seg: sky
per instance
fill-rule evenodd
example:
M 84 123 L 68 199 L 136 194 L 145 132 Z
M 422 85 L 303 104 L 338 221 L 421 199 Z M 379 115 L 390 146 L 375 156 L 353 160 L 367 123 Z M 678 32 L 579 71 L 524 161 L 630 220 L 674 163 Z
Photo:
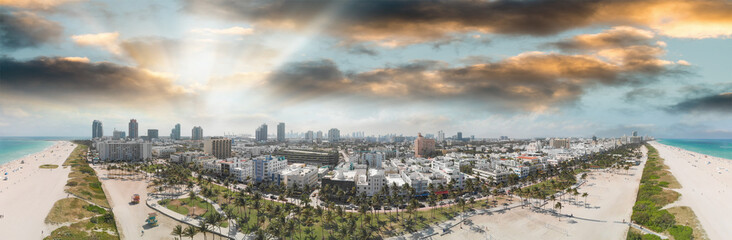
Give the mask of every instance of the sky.
M 732 138 L 732 2 L 721 0 L 675 0 L 509 1 L 453 0 L 447 1 L 249 0 L 103 1 L 83 0 L 0 0 L 0 136 L 90 136 L 92 120 L 102 120 L 106 136 L 114 129 L 125 130 L 130 119 L 137 119 L 143 136 L 147 129 L 157 129 L 166 136 L 177 122 L 182 125 L 182 135 L 189 135 L 192 126 L 202 126 L 205 135 L 252 134 L 264 122 L 273 130 L 278 122 L 285 122 L 288 131 L 340 129 L 342 135 L 363 130 L 366 135 L 434 133 L 442 129 L 449 137 L 459 131 L 479 138 L 584 137 L 615 137 L 634 132 L 664 138 Z

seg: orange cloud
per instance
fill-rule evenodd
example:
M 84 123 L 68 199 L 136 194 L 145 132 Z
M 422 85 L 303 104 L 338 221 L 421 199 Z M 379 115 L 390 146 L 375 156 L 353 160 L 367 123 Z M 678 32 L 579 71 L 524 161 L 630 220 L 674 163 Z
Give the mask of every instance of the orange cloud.
M 119 46 L 119 32 L 110 32 L 108 33 L 89 34 L 79 35 L 74 35 L 71 37 L 74 42 L 79 45 L 84 46 L 97 46 L 102 47 L 111 52 L 118 55 L 121 54 L 121 49 Z

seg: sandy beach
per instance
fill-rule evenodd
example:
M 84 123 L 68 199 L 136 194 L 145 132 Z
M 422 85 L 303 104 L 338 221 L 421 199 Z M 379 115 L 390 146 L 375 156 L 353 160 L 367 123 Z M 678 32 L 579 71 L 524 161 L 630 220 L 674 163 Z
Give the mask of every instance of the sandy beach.
M 60 141 L 40 152 L 23 157 L 0 167 L 0 174 L 8 173 L 8 180 L 0 180 L 0 215 L 4 215 L 0 220 L 0 239 L 39 239 L 48 235 L 55 226 L 49 226 L 44 223 L 45 218 L 56 201 L 67 196 L 64 191 L 64 187 L 67 181 L 70 168 L 65 168 L 61 166 L 76 145 L 69 142 Z M 55 169 L 40 169 L 39 166 L 44 164 L 51 164 L 60 165 Z
M 469 226 L 458 227 L 452 228 L 454 232 L 443 236 L 437 235 L 432 238 L 437 239 L 578 239 L 625 239 L 629 226 L 621 222 L 630 220 L 642 172 L 643 165 L 645 162 L 647 149 L 643 147 L 644 156 L 641 165 L 631 167 L 627 174 L 624 170 L 611 172 L 601 171 L 593 171 L 588 173 L 587 182 L 577 190 L 581 193 L 588 192 L 587 207 L 584 206 L 584 197 L 578 196 L 575 202 L 566 200 L 561 202 L 563 206 L 561 214 L 573 214 L 573 218 L 562 217 L 560 221 L 556 216 L 547 213 L 534 212 L 527 207 L 523 209 L 519 208 L 491 215 L 477 215 L 469 218 L 476 226 L 481 227 L 487 231 L 482 233 L 471 230 Z M 544 208 L 553 209 L 554 203 L 550 201 Z
M 732 216 L 732 207 L 728 203 L 732 201 L 732 170 L 732 160 L 719 158 L 693 152 L 655 142 L 650 143 L 658 150 L 660 157 L 665 158 L 665 163 L 681 185 L 682 189 L 674 189 L 682 195 L 679 200 L 667 206 L 689 206 L 695 213 L 710 239 L 728 239 L 732 234 L 732 224 L 728 217 Z

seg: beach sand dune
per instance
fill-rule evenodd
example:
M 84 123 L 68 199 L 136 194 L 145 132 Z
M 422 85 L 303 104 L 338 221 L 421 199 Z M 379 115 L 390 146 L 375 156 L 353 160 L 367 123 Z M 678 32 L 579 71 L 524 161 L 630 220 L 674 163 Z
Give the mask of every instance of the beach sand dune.
M 0 167 L 0 173 L 9 172 L 7 181 L 0 180 L 0 215 L 4 215 L 0 220 L 0 239 L 39 239 L 48 235 L 57 226 L 51 226 L 44 223 L 45 218 L 56 201 L 67 196 L 64 191 L 64 187 L 67 181 L 70 168 L 62 168 L 62 164 L 74 149 L 76 145 L 69 142 L 57 142 L 53 145 L 39 152 L 14 161 Z M 39 169 L 39 165 L 50 164 L 60 165 L 55 169 Z
M 732 235 L 732 220 L 728 219 L 732 214 L 732 193 L 732 160 L 714 157 L 669 146 L 652 141 L 651 145 L 656 148 L 671 172 L 681 185 L 682 189 L 674 189 L 682 195 L 678 201 L 667 206 L 688 206 L 693 210 L 710 239 L 730 239 Z
M 478 215 L 470 218 L 475 225 L 487 230 L 484 234 L 471 230 L 469 226 L 457 227 L 452 228 L 454 232 L 443 236 L 437 235 L 433 239 L 568 239 L 606 239 L 610 240 L 625 239 L 629 226 L 621 223 L 630 219 L 646 157 L 647 149 L 642 147 L 644 154 L 643 161 L 640 166 L 633 166 L 627 173 L 623 170 L 611 172 L 595 171 L 589 173 L 585 184 L 578 189 L 580 193 L 588 192 L 587 207 L 584 206 L 585 200 L 581 195 L 570 201 L 560 201 L 563 206 L 561 214 L 572 214 L 574 218 L 561 217 L 561 221 L 555 216 L 548 213 L 535 212 L 527 208 L 519 208 L 508 211 L 491 215 Z M 544 208 L 553 209 L 554 203 L 550 201 Z

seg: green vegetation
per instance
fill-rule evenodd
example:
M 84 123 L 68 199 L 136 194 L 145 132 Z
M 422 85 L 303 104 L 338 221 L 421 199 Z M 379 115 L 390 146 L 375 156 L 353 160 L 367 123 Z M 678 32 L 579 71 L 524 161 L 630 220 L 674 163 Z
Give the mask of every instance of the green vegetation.
M 101 183 L 96 175 L 95 171 L 90 167 L 86 161 L 85 153 L 89 146 L 82 145 L 78 145 L 72 153 L 67 159 L 63 165 L 72 167 L 67 184 L 66 191 L 79 197 L 85 199 L 103 207 L 109 208 L 109 205 L 101 185 Z
M 91 211 L 88 208 L 89 204 L 82 200 L 77 198 L 65 198 L 56 202 L 50 211 L 45 220 L 46 223 L 57 224 L 76 221 L 94 216 L 98 214 L 97 212 Z
M 119 239 L 114 216 L 110 211 L 106 210 L 109 206 L 101 184 L 98 179 L 94 170 L 87 164 L 85 155 L 89 145 L 84 145 L 84 141 L 74 141 L 78 145 L 64 163 L 63 166 L 71 166 L 71 171 L 66 186 L 66 191 L 88 201 L 77 198 L 68 198 L 62 199 L 56 202 L 46 218 L 46 222 L 55 224 L 64 223 L 72 223 L 71 225 L 61 227 L 53 231 L 46 239 L 99 239 L 103 240 L 110 239 Z
M 118 240 L 119 238 L 116 232 L 116 228 L 114 224 L 114 218 L 111 212 L 102 216 L 93 218 L 72 224 L 69 226 L 63 226 L 53 231 L 48 237 L 44 238 L 46 240 L 70 240 L 87 239 L 110 240 Z
M 693 229 L 691 227 L 680 225 L 675 225 L 668 230 L 671 235 L 676 240 L 689 240 L 693 239 L 692 237 L 693 233 Z
M 42 164 L 44 165 L 40 165 L 39 168 L 44 169 L 54 169 L 58 168 L 58 165 L 52 164 Z
M 690 226 L 693 230 L 692 234 L 694 239 L 710 239 L 706 235 L 706 233 L 702 227 L 694 212 L 689 207 L 685 206 L 676 206 L 678 207 L 667 208 L 668 211 L 675 216 L 677 223 L 683 224 L 687 226 Z
M 648 159 L 645 165 L 636 201 L 631 219 L 635 222 L 657 232 L 666 232 L 676 239 L 691 239 L 694 231 L 691 227 L 676 224 L 677 220 L 675 216 L 667 210 L 662 208 L 666 205 L 675 201 L 679 198 L 680 194 L 674 191 L 665 188 L 673 184 L 680 186 L 674 177 L 666 170 L 667 168 L 663 163 L 663 159 L 659 156 L 657 150 L 651 146 L 647 144 L 648 152 Z M 630 231 L 627 239 L 639 239 L 635 236 L 631 237 Z
M 662 239 L 658 236 L 651 234 L 644 234 L 639 231 L 640 230 L 632 229 L 632 228 L 628 231 L 626 240 L 660 240 Z

